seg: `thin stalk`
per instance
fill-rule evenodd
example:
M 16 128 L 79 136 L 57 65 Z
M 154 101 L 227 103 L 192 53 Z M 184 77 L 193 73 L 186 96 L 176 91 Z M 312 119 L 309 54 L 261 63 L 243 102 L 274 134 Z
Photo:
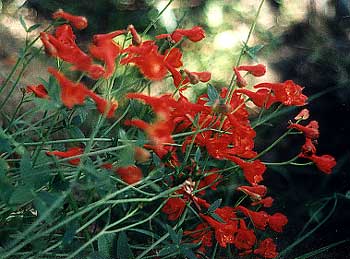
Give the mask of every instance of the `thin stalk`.
M 46 141 L 45 144 L 49 145 L 56 144 L 67 143 L 82 142 L 86 142 L 90 140 L 90 138 L 79 138 L 75 139 L 65 139 L 49 141 Z M 39 142 L 26 142 L 21 144 L 24 146 L 36 146 L 42 144 Z M 114 139 L 106 138 L 95 138 L 94 141 L 105 142 L 112 142 L 113 140 Z
M 287 136 L 289 135 L 289 134 L 292 130 L 293 129 L 289 129 L 283 134 L 269 146 L 252 159 L 251 160 L 251 161 L 255 160 L 260 157 L 264 155 L 272 149 L 278 144 Z
M 263 5 L 265 0 L 261 0 L 259 6 L 252 24 L 248 33 L 247 38 L 244 43 L 244 46 L 242 47 L 235 66 L 239 66 L 240 63 L 249 41 L 252 34 L 256 26 L 257 22 L 259 16 Z M 229 103 L 231 100 L 236 84 L 235 86 L 234 82 L 236 78 L 235 74 L 233 74 L 228 88 L 229 90 L 227 95 L 225 98 L 225 103 Z
M 156 18 L 156 19 L 153 20 L 146 28 L 143 32 L 142 35 L 142 37 L 147 34 L 147 33 L 156 23 L 164 12 L 171 4 L 174 0 L 170 0 L 167 4 L 159 13 Z

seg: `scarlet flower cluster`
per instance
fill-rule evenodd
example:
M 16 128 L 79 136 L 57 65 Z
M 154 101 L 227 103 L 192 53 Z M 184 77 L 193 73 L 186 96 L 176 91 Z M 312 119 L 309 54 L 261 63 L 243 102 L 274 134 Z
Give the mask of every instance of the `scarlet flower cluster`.
M 336 164 L 336 161 L 334 157 L 330 155 L 322 155 L 320 156 L 316 155 L 316 148 L 315 144 L 317 144 L 317 140 L 320 134 L 319 131 L 319 126 L 317 121 L 313 120 L 304 126 L 296 123 L 290 123 L 289 128 L 298 130 L 304 134 L 305 138 L 305 143 L 302 147 L 301 154 L 300 152 L 299 157 L 308 159 L 312 161 L 316 166 L 319 170 L 327 174 L 330 174 L 333 168 Z M 307 109 L 303 109 L 294 119 L 303 120 L 309 118 L 309 112 Z
M 170 171 L 181 168 L 180 173 L 170 176 L 165 185 L 171 187 L 181 185 L 174 193 L 178 197 L 169 197 L 162 209 L 169 221 L 177 221 L 182 215 L 187 206 L 192 206 L 202 222 L 193 229 L 185 231 L 185 236 L 195 243 L 199 243 L 198 256 L 212 246 L 214 238 L 222 248 L 232 243 L 242 255 L 254 254 L 264 258 L 275 258 L 278 254 L 276 246 L 271 238 L 262 237 L 261 232 L 266 231 L 282 232 L 289 219 L 283 214 L 278 212 L 271 215 L 264 210 L 272 206 L 274 199 L 267 195 L 268 191 L 266 186 L 262 184 L 266 167 L 254 149 L 254 142 L 256 132 L 251 125 L 246 101 L 251 101 L 258 107 L 269 110 L 276 102 L 288 106 L 304 106 L 308 98 L 302 93 L 303 87 L 290 80 L 280 83 L 260 83 L 254 86 L 255 92 L 246 88 L 247 83 L 240 71 L 245 71 L 250 75 L 261 78 L 266 72 L 266 67 L 262 64 L 233 67 L 237 89 L 232 85 L 218 90 L 210 85 L 207 94 L 203 94 L 194 102 L 190 102 L 183 92 L 188 86 L 203 82 L 208 82 L 211 78 L 211 72 L 192 72 L 183 66 L 181 49 L 174 46 L 162 53 L 154 40 L 144 41 L 131 24 L 126 30 L 119 30 L 104 34 L 98 34 L 93 37 L 93 42 L 89 47 L 89 55 L 82 51 L 75 42 L 75 36 L 71 27 L 65 24 L 56 28 L 55 34 L 41 33 L 41 39 L 48 54 L 71 64 L 71 69 L 82 71 L 93 79 L 110 78 L 115 72 L 117 58 L 120 57 L 120 65 L 134 64 L 145 78 L 155 81 L 164 79 L 168 74 L 172 75 L 174 86 L 180 90 L 178 98 L 171 94 L 152 96 L 140 93 L 127 93 L 126 98 L 140 101 L 151 107 L 155 115 L 154 120 L 146 121 L 141 118 L 133 118 L 125 121 L 123 125 L 138 128 L 146 134 L 148 142 L 142 147 L 135 148 L 134 160 L 139 163 L 145 163 L 150 157 L 150 151 L 159 157 L 163 166 Z M 217 161 L 224 161 L 239 168 L 246 182 L 236 189 L 251 199 L 250 204 L 233 207 L 226 206 L 213 208 L 206 196 L 207 192 L 214 192 L 227 181 L 220 168 L 210 165 L 204 169 L 193 157 L 193 147 L 210 159 Z M 83 105 L 87 97 L 94 101 L 99 112 L 111 119 L 118 106 L 118 102 L 106 100 L 79 82 L 72 82 L 55 68 L 49 68 L 49 73 L 56 78 L 60 86 L 62 103 L 70 110 L 77 105 Z M 317 156 L 314 141 L 319 135 L 317 121 L 312 121 L 305 127 L 298 123 L 309 115 L 304 109 L 296 122 L 288 127 L 303 132 L 306 138 L 306 142 L 299 156 L 313 161 L 320 170 L 329 174 L 337 162 L 329 155 Z M 158 40 L 166 39 L 173 43 L 181 43 L 185 38 L 195 43 L 205 38 L 204 30 L 197 26 L 190 29 L 177 29 L 173 33 L 157 35 Z M 115 167 L 109 163 L 102 166 L 115 172 L 126 184 L 137 184 L 143 177 L 143 170 L 135 165 L 119 166 Z M 62 18 L 68 21 L 79 30 L 87 27 L 87 21 L 81 17 L 72 15 L 60 10 L 54 14 L 54 18 Z M 66 158 L 82 154 L 82 148 L 71 148 L 67 152 L 57 151 L 48 152 L 46 154 Z M 132 39 L 131 44 L 124 49 L 114 42 L 113 38 L 130 32 Z M 33 92 L 38 98 L 49 98 L 47 91 L 43 85 L 27 86 L 27 91 Z M 174 134 L 184 134 L 179 147 Z M 80 163 L 79 157 L 68 161 L 74 166 Z M 104 66 L 97 64 L 96 60 L 102 62 Z

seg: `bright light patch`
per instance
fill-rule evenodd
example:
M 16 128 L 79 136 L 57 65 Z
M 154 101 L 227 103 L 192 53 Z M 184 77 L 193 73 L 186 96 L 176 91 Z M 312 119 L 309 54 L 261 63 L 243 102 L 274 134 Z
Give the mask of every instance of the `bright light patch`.
M 160 22 L 163 24 L 167 31 L 168 32 L 173 32 L 177 27 L 177 23 L 176 18 L 170 4 L 167 8 L 163 13 L 160 18 Z M 158 3 L 156 7 L 159 12 L 161 12 L 165 7 L 168 3 L 168 1 L 162 1 Z
M 219 33 L 215 36 L 214 43 L 214 47 L 217 49 L 230 49 L 239 44 L 240 44 L 241 40 L 237 32 L 235 32 L 230 30 Z
M 220 6 L 214 3 L 212 3 L 208 6 L 207 11 L 207 22 L 210 27 L 216 27 L 220 26 L 223 22 L 223 13 L 222 6 Z

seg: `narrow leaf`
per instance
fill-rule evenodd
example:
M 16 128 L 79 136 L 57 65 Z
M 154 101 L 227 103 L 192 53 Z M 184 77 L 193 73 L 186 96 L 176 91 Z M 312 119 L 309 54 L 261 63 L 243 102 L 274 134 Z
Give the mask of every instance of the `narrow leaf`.
M 208 207 L 208 212 L 210 213 L 215 211 L 221 204 L 222 203 L 222 199 L 219 199 L 215 201 L 210 205 L 209 209 Z
M 29 27 L 27 31 L 29 33 L 36 29 L 40 27 L 42 25 L 39 23 L 37 24 L 35 24 Z
M 107 233 L 109 234 L 102 235 L 98 240 L 98 250 L 100 254 L 108 258 L 112 258 L 112 251 L 113 245 L 116 235 L 115 233 Z
M 22 15 L 19 17 L 19 19 L 21 24 L 25 31 L 28 32 L 28 29 L 26 24 Z
M 124 231 L 122 232 L 120 232 L 117 242 L 117 258 L 122 259 L 129 259 L 134 258 L 134 257 L 130 248 L 128 244 L 127 236 Z

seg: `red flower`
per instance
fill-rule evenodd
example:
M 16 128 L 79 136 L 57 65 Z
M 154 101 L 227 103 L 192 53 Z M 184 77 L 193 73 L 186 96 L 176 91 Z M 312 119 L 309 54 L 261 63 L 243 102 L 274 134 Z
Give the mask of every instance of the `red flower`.
M 236 189 L 240 191 L 241 191 L 250 196 L 250 197 L 253 201 L 251 205 L 254 206 L 261 204 L 265 207 L 271 207 L 273 202 L 274 201 L 272 197 L 269 197 L 263 198 L 266 194 L 267 190 L 266 186 L 262 185 L 258 185 L 254 186 L 241 186 Z
M 294 119 L 297 120 L 307 120 L 309 117 L 309 111 L 308 109 L 305 109 L 301 110 L 297 116 L 296 115 Z
M 156 52 L 151 52 L 144 58 L 134 59 L 135 63 L 140 69 L 142 74 L 146 77 L 152 80 L 162 80 L 165 76 L 167 73 L 167 69 L 165 65 L 164 66 L 164 61 L 163 56 Z
M 96 104 L 97 108 L 101 114 L 105 115 L 108 119 L 109 118 L 113 117 L 114 114 L 116 109 L 118 108 L 118 103 L 116 100 L 108 101 L 95 93 L 91 91 L 88 91 L 88 95 L 93 99 Z
M 75 36 L 70 25 L 65 24 L 56 28 L 55 36 L 44 32 L 40 33 L 40 37 L 44 45 L 46 51 L 49 55 L 60 58 L 65 61 L 69 63 L 73 64 L 72 70 L 79 70 L 87 72 L 91 78 L 96 79 L 100 78 L 104 74 L 104 70 L 102 66 L 92 63 L 92 58 L 85 53 L 76 45 L 75 40 Z
M 113 169 L 113 164 L 109 163 L 104 163 L 106 164 L 102 164 L 101 167 L 106 169 L 111 170 Z
M 162 212 L 168 215 L 168 220 L 172 220 L 173 221 L 178 219 L 182 214 L 186 206 L 186 201 L 181 198 L 169 198 L 168 200 L 162 209 Z
M 260 200 L 266 195 L 267 191 L 267 190 L 266 186 L 262 185 L 257 185 L 253 186 L 240 186 L 236 189 L 243 192 L 248 195 L 254 200 Z
M 26 92 L 30 92 L 34 93 L 36 97 L 47 99 L 49 98 L 48 93 L 44 85 L 40 84 L 36 86 L 34 85 L 28 85 L 26 88 Z
M 142 163 L 148 161 L 150 159 L 151 155 L 149 151 L 141 147 L 135 147 L 134 152 L 134 157 L 135 161 L 138 161 L 136 162 Z
M 330 174 L 332 170 L 333 167 L 336 166 L 336 161 L 334 157 L 329 155 L 325 155 L 319 156 L 313 154 L 309 157 L 305 157 L 307 158 L 314 162 L 318 169 L 323 172 L 327 174 Z
M 264 211 L 260 211 L 258 212 L 252 211 L 242 206 L 238 206 L 236 209 L 241 211 L 243 214 L 249 217 L 256 228 L 263 230 L 265 230 L 266 227 L 268 223 L 269 217 L 269 215 Z
M 145 144 L 144 147 L 151 149 L 161 158 L 165 157 L 166 155 L 170 153 L 171 157 L 170 159 L 173 165 L 177 165 L 179 163 L 175 151 L 175 147 L 168 145 L 174 143 L 171 135 L 173 131 L 174 126 L 172 121 L 167 121 L 161 120 L 156 122 L 152 124 L 149 124 L 141 120 L 135 119 L 130 121 L 125 121 L 125 125 L 135 126 L 145 131 L 150 141 L 150 144 Z
M 276 246 L 272 239 L 270 238 L 264 239 L 266 240 L 261 241 L 258 248 L 254 250 L 254 254 L 260 255 L 264 257 L 265 258 L 275 258 L 278 254 L 276 250 Z
M 115 62 L 116 58 L 120 55 L 121 49 L 119 45 L 114 42 L 112 36 L 117 36 L 124 33 L 124 31 L 116 31 L 117 32 L 115 32 L 111 34 L 102 35 L 104 34 L 95 35 L 93 39 L 94 39 L 94 44 L 93 44 L 89 46 L 89 50 L 93 57 L 97 59 L 101 60 L 105 63 L 106 67 L 106 71 L 104 75 L 105 78 L 109 78 L 114 72 L 115 68 Z
M 125 96 L 130 99 L 138 99 L 151 106 L 153 110 L 157 115 L 160 118 L 164 120 L 168 120 L 171 112 L 173 110 L 173 106 L 176 104 L 175 100 L 170 96 L 172 95 L 163 95 L 159 97 L 150 96 L 140 93 L 129 93 Z
M 182 85 L 184 85 L 188 83 L 192 84 L 196 84 L 200 82 L 208 82 L 211 78 L 211 73 L 206 71 L 202 72 L 190 72 L 189 70 L 185 69 L 184 70 L 186 77 L 183 82 Z
M 221 247 L 226 247 L 228 243 L 229 244 L 233 244 L 235 240 L 233 235 L 237 232 L 238 226 L 238 222 L 235 214 L 232 208 L 228 207 L 222 207 L 224 208 L 219 208 L 215 210 L 215 213 L 226 223 L 222 223 L 215 220 L 211 217 L 203 214 L 200 214 L 201 217 L 208 222 L 208 223 L 215 231 L 215 237 L 217 241 Z
M 96 43 L 100 43 L 105 41 L 112 40 L 116 37 L 120 35 L 125 33 L 125 30 L 117 30 L 109 33 L 103 34 L 95 34 L 93 37 L 93 41 L 96 45 Z
M 132 44 L 136 46 L 140 45 L 142 42 L 141 36 L 139 35 L 133 25 L 129 25 L 127 28 L 127 30 L 131 33 L 132 37 Z
M 264 205 L 262 206 L 268 208 L 272 206 L 274 200 L 273 198 L 269 196 L 269 197 L 264 198 L 258 201 L 252 202 L 251 205 L 253 206 L 260 205 Z
M 53 14 L 53 19 L 57 19 L 61 18 L 66 20 L 70 22 L 74 27 L 80 30 L 84 29 L 88 26 L 88 22 L 86 18 L 82 16 L 76 16 L 62 10 L 63 9 L 59 9 L 54 13 Z
M 299 85 L 295 84 L 292 80 L 288 80 L 282 83 L 261 83 L 257 85 L 254 86 L 254 88 L 265 88 L 272 89 L 274 94 L 274 95 L 279 102 L 281 102 L 285 105 L 290 106 L 301 106 L 306 104 L 307 98 L 306 96 L 302 94 L 302 92 L 303 88 Z
M 283 227 L 288 223 L 288 221 L 287 217 L 283 214 L 279 213 L 276 213 L 270 216 L 269 216 L 268 220 L 268 224 L 270 228 L 276 232 L 281 232 L 283 231 Z
M 210 185 L 210 189 L 215 190 L 216 190 L 217 186 L 220 182 L 223 176 L 217 173 L 213 173 L 203 178 L 200 182 L 198 186 L 198 189 L 206 188 L 205 187 Z M 204 195 L 205 194 L 205 190 L 203 190 L 199 192 L 200 195 Z
M 165 53 L 165 59 L 164 59 L 167 65 L 171 67 L 178 68 L 182 66 L 183 66 L 182 60 L 182 53 L 180 49 L 178 48 L 173 48 L 169 50 L 166 50 Z
M 274 95 L 272 93 L 270 89 L 264 88 L 260 88 L 255 92 L 245 89 L 238 89 L 237 88 L 236 93 L 242 93 L 249 97 L 249 98 L 256 106 L 261 107 L 268 109 L 272 106 L 271 105 L 277 102 L 279 102 L 278 101 Z
M 131 184 L 129 185 L 139 182 L 143 177 L 143 175 L 141 170 L 139 167 L 132 165 L 128 166 L 126 166 L 117 168 L 116 170 L 116 174 L 118 174 L 121 179 L 128 184 Z
M 303 126 L 299 124 L 293 123 L 288 126 L 288 128 L 291 128 L 296 129 L 304 133 L 305 137 L 311 139 L 317 139 L 319 136 L 319 126 L 317 121 L 313 120 L 308 125 L 304 126 Z
M 158 47 L 154 41 L 146 41 L 136 46 L 131 45 L 122 52 L 125 52 L 129 55 L 121 60 L 121 64 L 134 63 L 140 70 L 142 74 L 146 77 L 151 80 L 162 80 L 167 74 L 168 70 L 172 73 L 174 78 L 178 78 L 178 72 L 175 68 L 182 66 L 182 62 L 181 60 L 182 54 L 180 50 L 176 48 L 171 49 L 170 52 L 166 52 L 164 56 L 158 52 Z M 180 76 L 180 82 L 181 80 L 181 74 Z
M 246 250 L 248 250 L 252 248 L 256 241 L 256 237 L 254 231 L 247 228 L 245 223 L 244 220 L 240 220 L 240 228 L 239 228 L 235 237 L 234 245 L 239 249 Z
M 247 82 L 240 73 L 236 67 L 233 68 L 236 78 L 236 81 L 238 86 L 241 87 L 245 87 L 247 84 Z
M 49 155 L 53 155 L 62 158 L 66 158 L 83 154 L 84 150 L 81 148 L 77 147 L 73 147 L 64 152 L 60 151 L 47 151 L 46 154 Z M 78 165 L 80 162 L 80 158 L 75 158 L 67 161 L 73 165 Z
M 242 168 L 244 175 L 246 179 L 250 184 L 255 185 L 262 181 L 263 179 L 262 175 L 263 175 L 266 170 L 266 166 L 259 160 L 258 159 L 253 161 L 254 162 L 247 162 L 237 157 L 232 157 L 231 160 L 237 164 Z
M 193 243 L 201 243 L 200 248 L 199 246 L 198 251 L 205 253 L 206 247 L 212 247 L 212 237 L 213 231 L 212 231 L 207 223 L 201 223 L 192 231 L 184 231 L 184 235 L 187 235 L 193 238 Z
M 163 34 L 156 36 L 157 39 L 170 38 L 171 41 L 175 43 L 176 43 L 183 39 L 183 37 L 187 37 L 190 41 L 195 42 L 197 42 L 205 38 L 205 32 L 201 27 L 197 26 L 194 27 L 190 29 L 176 29 L 173 33 L 169 34 Z
M 302 151 L 302 156 L 307 157 L 308 157 L 316 153 L 316 148 L 314 144 L 313 143 L 312 139 L 308 138 L 306 138 L 305 143 L 302 147 L 301 149 Z
M 254 65 L 248 66 L 250 65 L 245 65 L 237 67 L 238 72 L 239 71 L 241 70 L 249 72 L 251 74 L 256 77 L 260 77 L 264 75 L 266 72 L 266 67 L 262 64 L 256 64 L 258 65 Z
M 153 41 L 147 41 L 138 46 L 132 46 L 124 50 L 128 52 L 132 55 L 125 58 L 121 61 L 122 64 L 133 63 L 139 68 L 141 73 L 147 78 L 151 80 L 161 80 L 164 78 L 168 71 L 164 61 L 164 56 L 158 53 L 158 48 Z
M 87 97 L 90 91 L 81 83 L 74 83 L 66 78 L 64 75 L 55 69 L 49 66 L 48 70 L 57 80 L 58 81 L 61 88 L 61 99 L 63 103 L 67 108 L 72 109 L 74 105 L 83 105 L 86 97 Z

